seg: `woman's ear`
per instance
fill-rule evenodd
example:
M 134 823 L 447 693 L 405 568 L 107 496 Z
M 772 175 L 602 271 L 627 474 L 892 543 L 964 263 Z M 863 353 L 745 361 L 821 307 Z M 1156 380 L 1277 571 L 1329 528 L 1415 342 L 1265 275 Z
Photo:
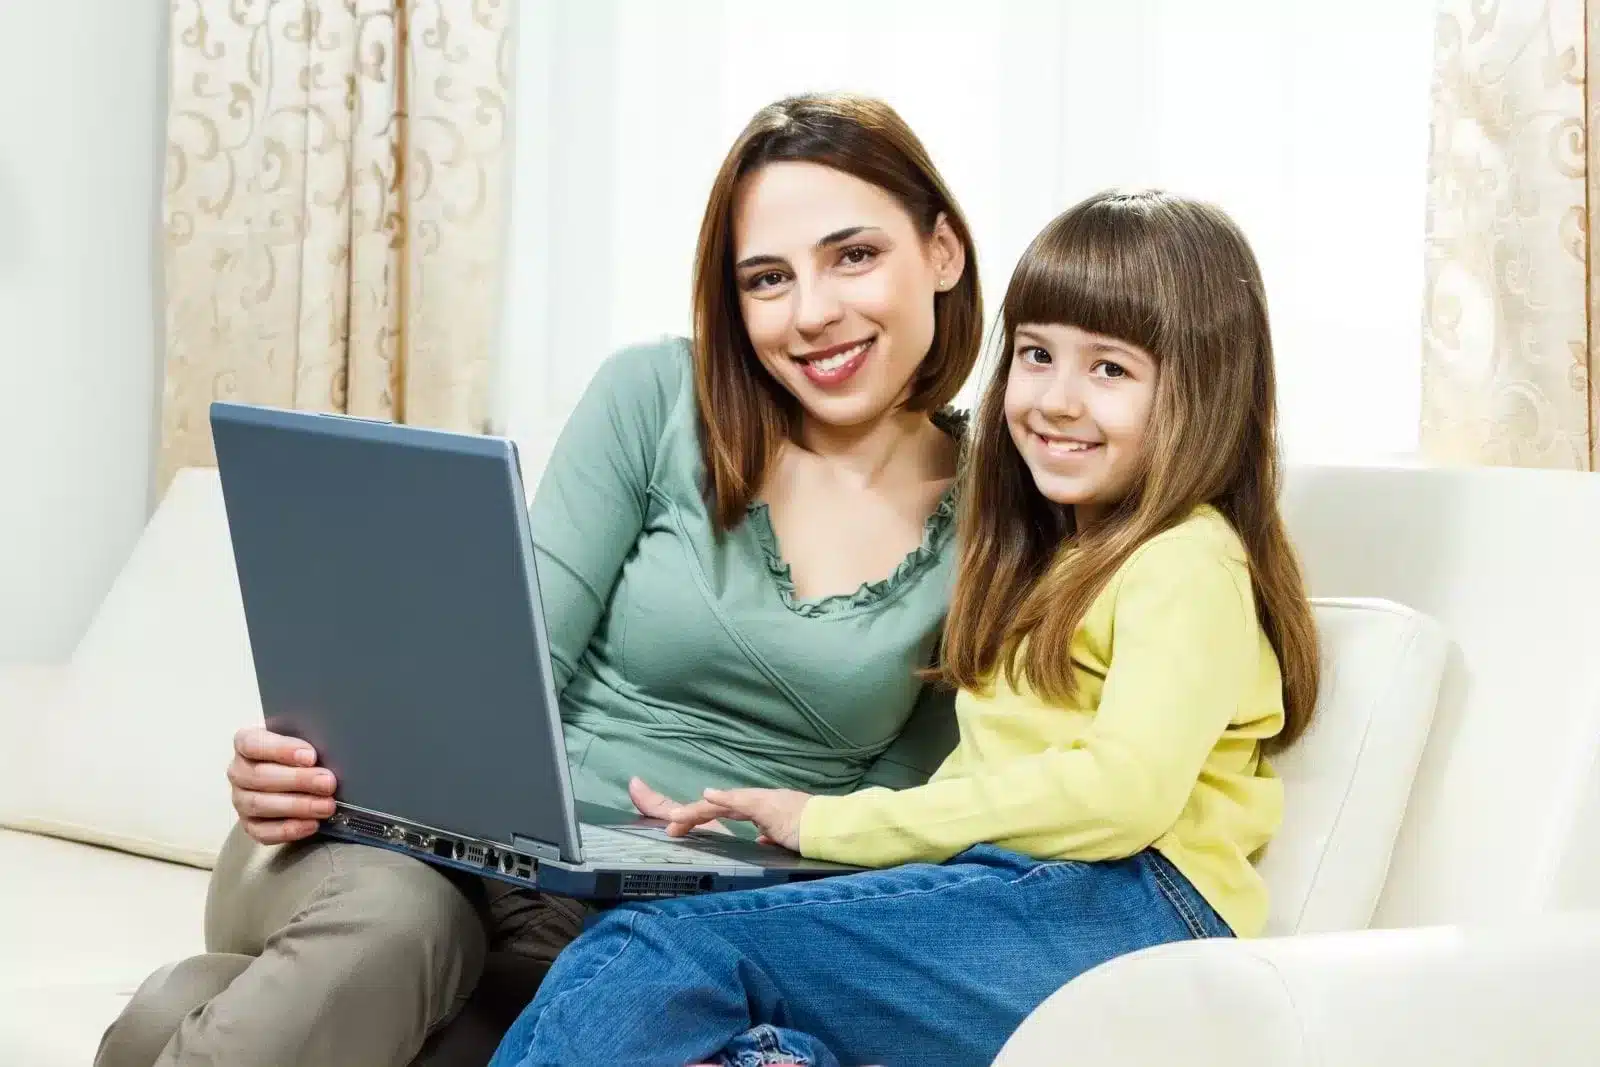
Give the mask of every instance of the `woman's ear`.
M 966 249 L 951 225 L 945 213 L 941 212 L 936 219 L 929 241 L 930 261 L 934 269 L 937 289 L 944 292 L 952 289 L 960 279 L 966 267 Z

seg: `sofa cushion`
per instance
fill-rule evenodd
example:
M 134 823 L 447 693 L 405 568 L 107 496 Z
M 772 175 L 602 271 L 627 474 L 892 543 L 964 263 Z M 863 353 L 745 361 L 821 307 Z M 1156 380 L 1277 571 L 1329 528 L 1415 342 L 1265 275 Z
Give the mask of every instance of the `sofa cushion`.
M 137 983 L 158 967 L 201 950 L 207 871 L 37 835 L 0 830 L 0 871 L 4 872 L 0 928 L 0 989 L 95 982 Z
M 200 866 L 210 866 L 233 820 L 224 773 L 235 729 L 262 720 L 219 481 L 215 470 L 188 469 L 178 474 L 76 648 L 50 714 L 36 722 L 31 754 L 0 818 L 9 825 Z
M 127 1004 L 134 986 L 123 983 L 88 983 L 76 985 L 0 988 L 0 1063 L 41 1067 L 84 1067 L 94 1061 L 101 1035 Z
M 201 951 L 206 871 L 42 836 L 0 830 L 0 977 L 0 1064 L 33 1067 L 80 1067 L 93 1061 L 99 1038 L 146 976 L 165 964 Z
M 1267 932 L 1275 934 L 1357 929 L 1367 926 L 1377 904 L 1434 713 L 1448 645 L 1442 630 L 1430 617 L 1393 603 L 1377 600 L 1319 599 L 1313 603 L 1322 660 L 1321 688 L 1312 725 L 1297 743 L 1271 761 L 1286 785 L 1285 823 L 1257 863 L 1272 892 Z

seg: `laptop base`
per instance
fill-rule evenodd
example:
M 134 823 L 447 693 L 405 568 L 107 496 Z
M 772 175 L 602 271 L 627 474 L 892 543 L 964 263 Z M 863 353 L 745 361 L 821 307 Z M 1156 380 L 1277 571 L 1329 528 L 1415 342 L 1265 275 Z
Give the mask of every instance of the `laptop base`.
M 319 834 L 332 840 L 383 848 L 433 865 L 493 879 L 526 889 L 577 898 L 612 901 L 661 899 L 712 892 L 738 891 L 848 873 L 852 868 L 797 859 L 807 869 L 795 870 L 788 866 L 769 868 L 732 860 L 727 866 L 687 865 L 674 871 L 657 865 L 641 865 L 637 870 L 618 865 L 567 864 L 554 857 L 545 858 L 498 843 L 432 828 L 387 815 L 341 804 L 335 814 L 323 822 Z

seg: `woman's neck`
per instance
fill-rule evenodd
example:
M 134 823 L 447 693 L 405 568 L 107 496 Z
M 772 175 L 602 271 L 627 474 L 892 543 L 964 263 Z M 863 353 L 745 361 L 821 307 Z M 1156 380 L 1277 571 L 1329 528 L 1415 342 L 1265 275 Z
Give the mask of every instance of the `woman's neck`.
M 948 467 L 953 475 L 954 448 L 943 449 L 937 439 L 946 436 L 935 427 L 927 413 L 901 410 L 889 413 L 874 421 L 856 426 L 834 426 L 806 417 L 802 418 L 796 443 L 802 449 L 833 464 L 865 485 L 877 484 L 887 473 L 904 471 L 908 467 L 915 469 L 922 478 Z

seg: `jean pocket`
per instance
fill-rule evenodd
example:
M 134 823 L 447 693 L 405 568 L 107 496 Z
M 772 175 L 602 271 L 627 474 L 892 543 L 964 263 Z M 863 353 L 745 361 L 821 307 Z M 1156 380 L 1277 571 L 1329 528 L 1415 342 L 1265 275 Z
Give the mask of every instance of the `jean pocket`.
M 1150 849 L 1140 856 L 1157 889 L 1182 921 L 1192 939 L 1233 936 L 1232 932 L 1182 873 L 1157 851 Z

